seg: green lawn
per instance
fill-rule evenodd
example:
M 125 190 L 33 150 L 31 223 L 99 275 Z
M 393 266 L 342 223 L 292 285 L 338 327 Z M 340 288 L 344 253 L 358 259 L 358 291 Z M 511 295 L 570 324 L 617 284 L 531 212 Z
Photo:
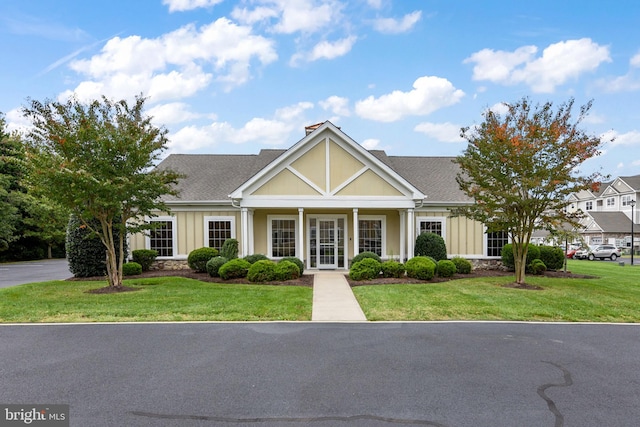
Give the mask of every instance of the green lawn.
M 465 279 L 441 283 L 359 286 L 353 290 L 368 320 L 378 321 L 405 320 L 508 320 L 563 321 L 628 322 L 640 322 L 640 267 L 620 266 L 616 263 L 593 261 L 570 261 L 567 268 L 574 273 L 599 276 L 595 279 L 580 279 L 546 278 L 527 275 L 526 283 L 541 286 L 543 290 L 512 289 L 500 286 L 514 281 L 514 276 Z
M 104 283 L 85 281 L 54 281 L 30 284 L 0 289 L 0 322 L 105 322 L 144 321 L 237 321 L 310 320 L 312 308 L 312 289 L 307 287 L 285 286 L 221 284 L 207 283 L 185 278 L 165 277 L 126 280 L 124 285 L 141 289 L 137 291 L 112 294 L 90 294 L 85 291 L 105 285 Z

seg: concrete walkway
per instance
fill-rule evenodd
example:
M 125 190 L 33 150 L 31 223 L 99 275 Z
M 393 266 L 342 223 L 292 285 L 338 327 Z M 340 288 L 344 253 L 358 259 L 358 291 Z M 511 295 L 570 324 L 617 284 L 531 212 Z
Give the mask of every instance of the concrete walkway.
M 345 277 L 345 272 L 339 271 L 316 271 L 314 275 L 312 321 L 366 321 L 366 318 L 353 293 Z

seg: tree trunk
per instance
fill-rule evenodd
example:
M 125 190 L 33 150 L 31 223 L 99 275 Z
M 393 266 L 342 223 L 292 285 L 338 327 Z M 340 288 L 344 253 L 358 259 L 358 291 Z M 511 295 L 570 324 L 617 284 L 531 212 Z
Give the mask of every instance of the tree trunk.
M 515 282 L 520 285 L 524 284 L 525 282 L 526 261 L 528 246 L 526 246 L 521 243 L 515 243 L 514 241 L 513 248 L 514 261 L 515 273 Z

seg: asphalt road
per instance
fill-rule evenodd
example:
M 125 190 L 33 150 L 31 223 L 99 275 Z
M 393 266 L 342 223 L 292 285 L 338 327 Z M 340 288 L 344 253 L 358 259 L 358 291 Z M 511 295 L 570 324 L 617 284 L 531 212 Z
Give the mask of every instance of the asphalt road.
M 64 259 L 53 259 L 51 260 L 43 260 L 26 262 L 4 263 L 0 263 L 0 288 L 18 285 L 21 284 L 54 280 L 63 280 L 74 276 L 69 270 L 68 262 Z
M 334 324 L 291 323 L 189 324 L 33 325 L 0 325 L 0 403 L 70 404 L 70 426 L 360 426 L 367 427 L 412 425 L 435 426 L 539 427 L 543 426 L 608 427 L 637 425 L 640 416 L 640 325 L 525 324 L 521 323 L 368 323 Z

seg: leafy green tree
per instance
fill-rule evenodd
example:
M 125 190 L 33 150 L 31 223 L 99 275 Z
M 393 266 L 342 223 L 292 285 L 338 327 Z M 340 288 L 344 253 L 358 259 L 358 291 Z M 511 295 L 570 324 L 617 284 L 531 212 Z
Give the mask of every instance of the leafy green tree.
M 466 151 L 455 159 L 461 170 L 457 177 L 457 182 L 464 193 L 476 202 L 454 210 L 454 215 L 462 215 L 483 222 L 490 232 L 507 231 L 512 239 L 515 265 L 516 283 L 524 284 L 528 243 L 535 229 L 556 228 L 564 222 L 577 225 L 578 216 L 566 211 L 567 199 L 570 194 L 596 186 L 601 176 L 597 173 L 587 176 L 580 175 L 579 168 L 584 161 L 598 155 L 603 142 L 600 137 L 589 135 L 579 127 L 592 106 L 591 101 L 581 107 L 576 120 L 572 118 L 573 98 L 554 109 L 551 102 L 535 105 L 526 97 L 512 104 L 504 104 L 508 111 L 503 115 L 488 109 L 484 114 L 484 120 L 479 126 L 462 128 L 460 135 L 468 141 Z
M 100 238 L 106 249 L 108 285 L 118 289 L 122 287 L 125 240 L 126 233 L 138 233 L 153 227 L 138 218 L 155 216 L 158 211 L 169 211 L 159 197 L 165 194 L 176 194 L 175 186 L 180 176 L 173 171 L 153 168 L 167 145 L 166 130 L 152 126 L 151 119 L 143 114 L 145 97 L 138 96 L 132 106 L 123 100 L 117 102 L 104 98 L 85 104 L 73 97 L 64 102 L 31 100 L 23 112 L 34 126 L 27 135 L 29 161 L 37 172 L 29 176 L 30 185 L 40 194 L 67 208 Z M 96 219 L 101 226 L 93 227 L 91 219 Z

